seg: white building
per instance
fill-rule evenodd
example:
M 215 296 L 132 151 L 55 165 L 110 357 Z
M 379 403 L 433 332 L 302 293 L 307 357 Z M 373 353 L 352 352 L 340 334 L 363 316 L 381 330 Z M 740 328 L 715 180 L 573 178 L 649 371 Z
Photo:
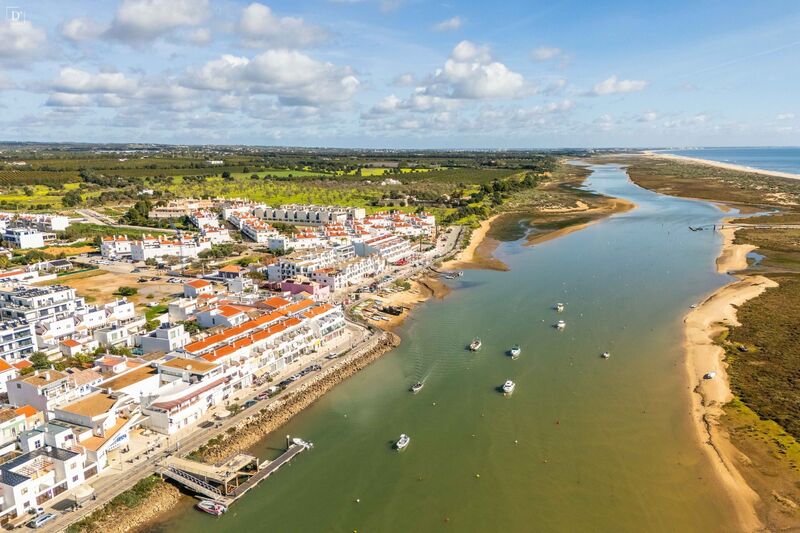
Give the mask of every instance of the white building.
M 197 210 L 191 212 L 189 216 L 190 222 L 199 229 L 203 229 L 205 227 L 219 227 L 219 221 L 217 216 L 213 212 L 205 210 Z
M 49 235 L 34 228 L 18 227 L 8 227 L 2 237 L 12 247 L 23 249 L 30 249 L 45 247 L 45 240 Z
M 330 267 L 324 268 L 314 271 L 311 275 L 311 279 L 323 285 L 330 287 L 331 291 L 343 289 L 349 286 L 358 284 L 368 279 L 378 275 L 385 270 L 387 264 L 386 260 L 379 255 L 376 254 L 364 257 L 357 257 L 341 261 Z
M 168 256 L 178 257 L 182 259 L 187 258 L 196 258 L 200 252 L 211 249 L 211 243 L 208 239 L 202 238 L 193 238 L 184 236 L 164 237 L 155 237 L 151 235 L 147 235 L 141 240 L 136 240 L 131 243 L 131 256 L 134 261 L 145 261 L 149 259 L 154 259 L 158 260 Z
M 359 220 L 364 218 L 366 213 L 365 208 L 307 205 L 301 205 L 289 204 L 275 208 L 271 207 L 263 207 L 255 209 L 254 214 L 260 218 L 270 221 L 303 225 L 322 225 L 334 223 L 343 223 L 349 220 Z
M 22 359 L 26 359 L 36 351 L 36 342 L 34 329 L 33 325 L 23 319 L 6 319 L 0 323 L 0 353 L 3 359 L 12 363 L 16 362 Z
M 84 387 L 77 384 L 73 376 L 56 370 L 38 370 L 33 373 L 12 380 L 7 383 L 9 403 L 20 406 L 30 405 L 39 410 L 45 412 L 57 406 L 77 399 L 82 395 L 88 392 Z
M 201 237 L 210 241 L 214 245 L 229 243 L 233 240 L 231 237 L 229 230 L 219 227 L 206 226 L 201 229 Z
M 214 293 L 213 284 L 206 280 L 200 279 L 197 279 L 184 283 L 183 288 L 184 296 L 190 298 L 196 298 L 204 294 L 209 295 Z
M 386 234 L 364 240 L 360 240 L 354 241 L 355 253 L 360 256 L 366 256 L 374 254 L 378 254 L 390 263 L 395 263 L 401 260 L 406 259 L 413 254 L 413 250 L 409 241 L 399 236 Z
M 317 248 L 317 249 L 297 251 L 285 256 L 280 257 L 277 262 L 268 265 L 267 270 L 268 279 L 271 281 L 281 281 L 288 278 L 295 278 L 299 276 L 311 277 L 312 273 L 318 270 L 334 266 L 340 259 L 335 250 L 328 248 Z
M 85 479 L 84 474 L 85 464 L 83 455 L 77 452 L 52 446 L 43 446 L 8 461 L 0 465 L 0 491 L 2 491 L 2 515 L 12 517 L 25 517 L 29 510 L 38 507 L 53 498 L 82 484 Z
M 104 236 L 101 241 L 100 249 L 102 257 L 114 260 L 131 256 L 131 240 L 129 240 L 127 236 L 121 235 L 116 235 L 114 236 Z
M 183 347 L 190 342 L 190 335 L 184 329 L 182 324 L 173 325 L 165 322 L 153 331 L 138 337 L 138 343 L 145 354 L 155 352 L 159 352 L 168 353 Z

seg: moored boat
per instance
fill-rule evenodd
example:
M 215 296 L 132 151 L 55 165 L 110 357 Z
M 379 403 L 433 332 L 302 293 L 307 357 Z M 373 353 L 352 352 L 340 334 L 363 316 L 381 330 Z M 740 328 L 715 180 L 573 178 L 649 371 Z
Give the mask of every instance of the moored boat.
M 564 304 L 559 302 L 555 306 L 555 310 L 560 313 L 561 312 L 563 312 L 565 307 Z
M 560 330 L 563 330 L 566 326 L 566 322 L 563 320 L 559 320 L 556 325 L 555 327 Z
M 514 391 L 515 387 L 515 383 L 511 380 L 508 380 L 503 384 L 502 389 L 505 394 L 510 394 Z
M 519 345 L 515 345 L 510 349 L 509 353 L 513 359 L 515 359 L 519 357 L 521 353 L 521 349 Z
M 608 359 L 610 356 L 610 352 L 606 351 L 602 353 L 601 356 L 604 359 Z
M 480 349 L 482 345 L 482 341 L 477 337 L 469 344 L 469 349 L 474 352 L 480 350 Z
M 405 434 L 401 434 L 399 439 L 398 440 L 395 444 L 395 446 L 396 450 L 400 451 L 404 449 L 408 446 L 410 442 L 410 438 L 409 436 Z
M 413 393 L 417 393 L 418 392 L 423 388 L 424 384 L 422 381 L 418 381 L 411 386 L 409 390 Z
M 223 514 L 227 511 L 227 507 L 223 504 L 212 500 L 201 500 L 196 506 L 196 508 L 202 511 L 215 516 L 219 516 Z

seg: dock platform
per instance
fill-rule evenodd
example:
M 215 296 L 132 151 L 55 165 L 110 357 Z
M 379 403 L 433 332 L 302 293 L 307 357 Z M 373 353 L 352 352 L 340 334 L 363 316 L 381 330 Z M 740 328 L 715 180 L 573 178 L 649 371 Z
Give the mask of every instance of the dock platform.
M 260 461 L 254 457 L 241 454 L 221 465 L 212 465 L 177 457 L 170 458 L 160 466 L 159 472 L 163 477 L 167 477 L 180 484 L 190 491 L 228 506 L 234 502 L 305 450 L 310 449 L 314 445 L 300 439 L 287 439 L 288 449 L 273 461 Z

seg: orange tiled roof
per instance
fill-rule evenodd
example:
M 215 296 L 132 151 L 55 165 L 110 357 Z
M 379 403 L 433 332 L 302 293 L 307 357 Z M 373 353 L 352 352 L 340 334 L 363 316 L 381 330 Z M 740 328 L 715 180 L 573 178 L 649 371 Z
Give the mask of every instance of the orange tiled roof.
M 4 372 L 12 369 L 13 368 L 9 363 L 2 359 L 0 359 L 0 372 Z
M 27 418 L 31 417 L 36 415 L 39 411 L 31 405 L 26 404 L 15 409 L 15 413 L 20 414 L 18 415 L 23 415 Z
M 61 344 L 71 348 L 79 347 L 80 343 L 72 339 L 66 339 L 61 341 Z
M 323 304 L 312 309 L 304 313 L 303 312 L 303 316 L 310 319 L 320 315 L 334 308 L 329 304 Z
M 211 283 L 205 280 L 200 279 L 196 279 L 188 282 L 185 284 L 195 288 L 198 289 L 212 285 L 211 284 Z
M 243 269 L 237 265 L 229 265 L 219 269 L 219 272 L 234 273 L 239 273 Z

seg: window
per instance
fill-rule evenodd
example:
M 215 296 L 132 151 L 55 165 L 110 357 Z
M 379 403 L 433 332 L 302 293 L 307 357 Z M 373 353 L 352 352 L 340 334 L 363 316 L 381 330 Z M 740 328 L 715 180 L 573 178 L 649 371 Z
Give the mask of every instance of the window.
M 79 478 L 79 477 L 80 476 L 77 475 L 73 476 L 72 480 L 73 482 L 77 482 Z

